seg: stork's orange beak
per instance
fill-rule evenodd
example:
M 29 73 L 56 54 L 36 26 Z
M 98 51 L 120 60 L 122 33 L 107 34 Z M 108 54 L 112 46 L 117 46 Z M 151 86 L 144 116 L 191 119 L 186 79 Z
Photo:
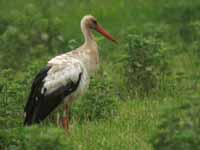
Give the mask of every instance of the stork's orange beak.
M 97 24 L 96 27 L 96 31 L 97 31 L 103 35 L 103 36 L 112 41 L 116 43 L 118 43 L 112 36 L 112 35 L 105 30 L 101 25 Z

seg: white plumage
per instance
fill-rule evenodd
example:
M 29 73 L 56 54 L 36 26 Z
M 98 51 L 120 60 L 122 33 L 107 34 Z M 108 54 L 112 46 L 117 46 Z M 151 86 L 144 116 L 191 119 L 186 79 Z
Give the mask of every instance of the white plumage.
M 65 103 L 67 102 L 68 98 L 68 97 L 72 96 L 75 98 L 80 95 L 84 93 L 88 87 L 90 78 L 89 79 L 88 73 L 86 69 L 84 64 L 79 60 L 70 56 L 65 54 L 65 55 L 58 56 L 49 61 L 48 64 L 51 68 L 48 72 L 46 77 L 44 79 L 44 84 L 42 89 L 42 93 L 44 93 L 44 91 L 46 91 L 45 94 L 46 95 L 53 92 L 60 87 L 63 86 L 67 85 L 67 83 L 72 81 L 72 82 L 76 83 L 78 81 L 80 73 L 82 74 L 81 77 L 81 79 L 78 88 L 74 92 L 69 95 L 65 97 Z

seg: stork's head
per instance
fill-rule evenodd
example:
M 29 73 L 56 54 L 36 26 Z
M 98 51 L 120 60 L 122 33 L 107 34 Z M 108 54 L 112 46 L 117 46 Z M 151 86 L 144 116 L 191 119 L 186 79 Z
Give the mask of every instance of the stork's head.
M 81 28 L 85 28 L 83 27 L 90 29 L 96 30 L 98 32 L 108 39 L 116 43 L 118 42 L 113 38 L 111 34 L 106 31 L 97 21 L 97 20 L 94 16 L 90 15 L 87 15 L 83 17 L 81 21 Z

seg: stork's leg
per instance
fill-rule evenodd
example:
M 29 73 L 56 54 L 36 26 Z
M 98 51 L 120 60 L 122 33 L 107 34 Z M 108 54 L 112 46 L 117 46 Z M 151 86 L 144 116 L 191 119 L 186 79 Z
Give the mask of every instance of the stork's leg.
M 60 114 L 61 113 L 57 112 L 56 121 L 57 127 L 60 127 Z
M 63 119 L 63 127 L 65 130 L 66 132 L 69 128 L 69 107 L 67 103 L 66 105 L 64 105 Z

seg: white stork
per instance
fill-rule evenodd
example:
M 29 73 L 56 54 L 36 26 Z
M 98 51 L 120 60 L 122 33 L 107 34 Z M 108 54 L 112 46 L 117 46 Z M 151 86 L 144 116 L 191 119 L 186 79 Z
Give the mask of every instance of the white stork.
M 85 40 L 84 44 L 78 48 L 69 52 L 59 55 L 53 58 L 48 62 L 47 66 L 38 73 L 34 80 L 32 84 L 31 91 L 26 105 L 24 110 L 25 116 L 24 125 L 30 125 L 35 123 L 39 123 L 45 119 L 51 112 L 61 104 L 64 104 L 64 114 L 68 114 L 68 108 L 72 101 L 84 93 L 88 87 L 89 83 L 90 77 L 97 69 L 99 62 L 98 46 L 92 33 L 92 30 L 96 30 L 111 41 L 116 42 L 110 34 L 98 24 L 96 18 L 90 15 L 87 15 L 82 18 L 81 23 L 81 29 L 84 36 Z M 66 130 L 69 124 L 69 120 L 68 115 L 65 115 L 62 120 L 63 126 Z

